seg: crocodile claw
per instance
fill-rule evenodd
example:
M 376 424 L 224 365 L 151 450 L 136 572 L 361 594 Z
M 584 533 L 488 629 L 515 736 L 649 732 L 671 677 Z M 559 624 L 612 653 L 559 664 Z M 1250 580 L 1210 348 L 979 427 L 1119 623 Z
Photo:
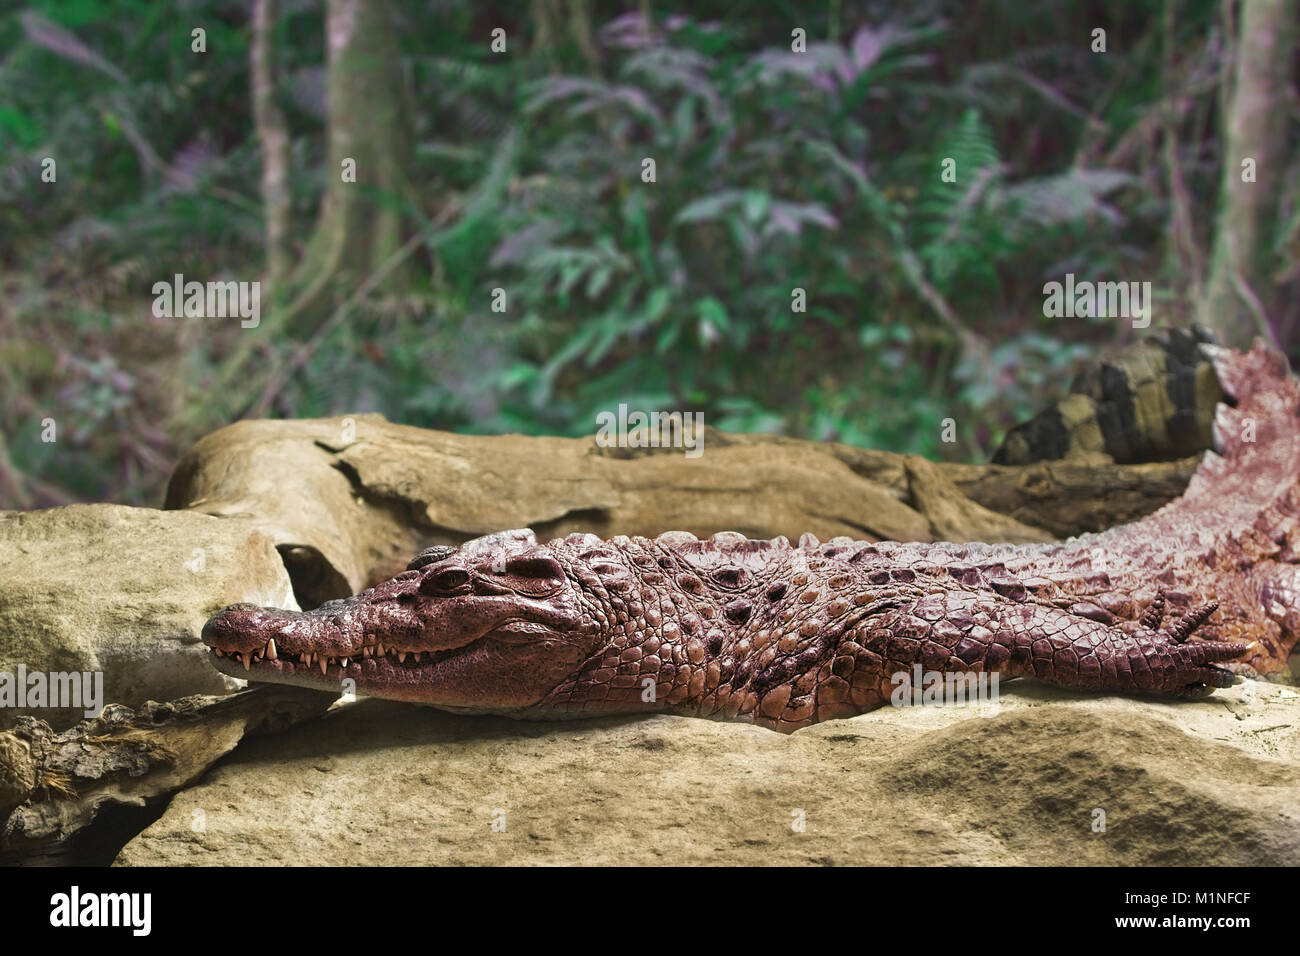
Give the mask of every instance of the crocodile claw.
M 1247 653 L 1252 645 L 1245 643 L 1204 641 L 1188 642 L 1188 638 L 1210 618 L 1220 605 L 1217 601 L 1211 601 L 1189 611 L 1168 627 L 1159 629 L 1156 633 L 1174 644 L 1167 652 L 1169 659 L 1161 682 L 1163 691 L 1185 698 L 1197 699 L 1209 696 L 1214 689 L 1232 686 L 1237 680 L 1237 675 L 1215 664 L 1236 659 Z M 1141 623 L 1149 627 L 1148 621 L 1163 610 L 1164 596 L 1162 592 L 1142 616 Z
M 1162 691 L 1179 696 L 1194 699 L 1210 695 L 1214 689 L 1232 686 L 1238 679 L 1234 672 L 1215 665 L 1242 657 L 1252 648 L 1252 644 L 1236 642 L 1186 641 L 1192 632 L 1211 615 L 1218 604 L 1211 603 L 1188 613 L 1172 626 L 1156 633 L 1172 643 L 1160 656 L 1162 666 L 1153 663 Z
M 1188 637 L 1198 628 L 1218 609 L 1219 605 L 1218 601 L 1211 601 L 1187 613 L 1165 632 L 1171 639 L 1180 644 L 1185 643 Z
M 1215 666 L 1218 662 L 1233 660 L 1245 654 L 1249 650 L 1250 644 L 1221 642 L 1206 642 L 1190 644 L 1179 643 L 1173 650 L 1173 668 L 1166 691 L 1181 697 L 1196 699 L 1210 695 L 1214 689 L 1228 687 L 1237 682 L 1237 676 L 1228 670 Z
M 1253 643 L 1191 639 L 1219 608 L 1217 600 L 1205 603 L 1162 625 L 1166 604 L 1166 596 L 1161 591 L 1134 624 L 1120 626 L 1126 635 L 1114 652 L 1112 684 L 1104 678 L 1102 683 L 1118 689 L 1125 687 L 1138 692 L 1164 694 L 1193 699 L 1209 696 L 1214 689 L 1232 686 L 1238 679 L 1234 665 L 1218 666 L 1227 662 L 1235 662 L 1256 648 Z
M 1160 590 L 1152 602 L 1144 611 L 1139 619 L 1141 626 L 1151 630 L 1158 630 L 1163 620 L 1163 613 L 1165 602 L 1165 593 Z

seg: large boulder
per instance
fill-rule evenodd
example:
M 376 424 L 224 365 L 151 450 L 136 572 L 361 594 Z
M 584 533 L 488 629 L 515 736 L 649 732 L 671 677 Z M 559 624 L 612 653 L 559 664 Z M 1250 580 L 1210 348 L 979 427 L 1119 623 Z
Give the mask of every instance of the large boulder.
M 1197 702 L 1085 697 L 1022 681 L 1004 685 L 995 710 L 935 707 L 892 708 L 816 725 L 788 737 L 750 725 L 668 716 L 540 723 L 455 715 L 393 702 L 363 699 L 273 738 L 246 742 L 120 852 L 117 865 L 266 865 L 661 864 L 1080 865 L 1294 865 L 1300 862 L 1300 696 L 1291 689 L 1249 682 Z
M 249 518 L 218 518 L 202 514 L 96 504 L 27 512 L 0 512 L 0 694 L 15 686 L 20 670 L 30 684 L 33 674 L 73 673 L 93 675 L 84 690 L 92 693 L 96 674 L 102 675 L 102 704 L 114 703 L 136 708 L 149 699 L 167 700 L 193 694 L 229 693 L 238 683 L 214 670 L 199 639 L 203 622 L 224 605 L 241 602 L 297 608 L 287 573 L 271 539 Z M 30 706 L 17 706 L 17 695 L 11 701 L 0 696 L 0 728 L 11 726 L 19 714 L 38 717 L 61 729 L 87 717 L 87 707 Z

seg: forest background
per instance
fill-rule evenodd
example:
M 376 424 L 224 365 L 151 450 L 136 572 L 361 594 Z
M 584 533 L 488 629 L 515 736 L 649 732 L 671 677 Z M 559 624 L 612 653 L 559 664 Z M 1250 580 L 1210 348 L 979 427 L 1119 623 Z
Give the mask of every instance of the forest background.
M 1045 315 L 1045 283 L 1077 280 L 1152 283 L 1151 329 L 1200 323 L 1233 345 L 1261 335 L 1300 359 L 1300 139 L 1295 0 L 690 2 L 432 0 L 53 1 L 0 5 L 0 507 L 28 508 L 95 499 L 157 506 L 174 462 L 201 435 L 242 417 L 311 417 L 372 410 L 406 424 L 476 433 L 591 434 L 599 412 L 618 407 L 702 412 L 707 424 L 734 431 L 768 431 L 955 460 L 986 461 L 1009 427 L 1062 393 L 1080 362 L 1145 333 L 1132 318 Z M 260 283 L 260 321 L 157 315 L 154 285 L 184 280 Z

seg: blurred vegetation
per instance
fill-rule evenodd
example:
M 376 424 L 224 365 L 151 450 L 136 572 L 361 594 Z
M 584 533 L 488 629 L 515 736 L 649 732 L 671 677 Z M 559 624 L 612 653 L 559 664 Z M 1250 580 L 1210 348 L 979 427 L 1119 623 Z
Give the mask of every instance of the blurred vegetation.
M 689 3 L 689 14 L 644 3 L 589 2 L 591 32 L 540 36 L 534 5 L 459 1 L 397 4 L 399 42 L 414 100 L 416 205 L 406 213 L 420 241 L 412 280 L 362 297 L 311 327 L 241 329 L 237 320 L 154 318 L 151 285 L 176 273 L 201 280 L 257 279 L 264 264 L 259 147 L 251 117 L 247 4 L 199 0 L 178 9 L 146 0 L 45 0 L 0 12 L 0 467 L 11 476 L 0 507 L 95 499 L 156 505 L 174 460 L 199 436 L 247 413 L 302 417 L 375 410 L 406 424 L 473 432 L 591 433 L 597 411 L 618 405 L 698 411 L 721 429 L 776 432 L 959 460 L 986 460 L 1007 428 L 1061 393 L 1080 360 L 1135 333 L 1123 320 L 1043 318 L 1042 284 L 1070 271 L 1093 280 L 1151 280 L 1158 291 L 1155 326 L 1188 322 L 1194 282 L 1178 242 L 1208 249 L 1220 174 L 1217 137 L 1220 4 L 1204 0 L 1164 3 L 959 2 Z M 295 248 L 306 245 L 327 174 L 323 4 L 284 3 L 275 28 L 291 147 Z M 1277 249 L 1293 289 L 1300 257 L 1300 193 L 1280 195 Z M 1186 235 L 1169 228 L 1177 198 L 1191 202 Z M 1275 316 L 1276 336 L 1290 346 L 1296 314 Z M 40 183 L 41 158 L 57 158 L 58 184 Z M 790 30 L 807 30 L 808 53 L 791 53 Z M 1109 53 L 1090 51 L 1091 30 L 1107 30 Z M 956 419 L 958 443 L 940 442 L 941 420 Z M 41 421 L 56 419 L 58 443 L 41 442 Z M 488 48 L 495 27 L 509 37 L 505 55 Z M 207 53 L 191 52 L 193 28 L 206 29 Z M 956 160 L 957 183 L 940 181 L 943 159 Z M 807 312 L 792 312 L 793 289 L 806 290 Z M 644 158 L 655 158 L 656 182 L 641 181 Z M 494 289 L 506 290 L 507 311 L 493 311 Z

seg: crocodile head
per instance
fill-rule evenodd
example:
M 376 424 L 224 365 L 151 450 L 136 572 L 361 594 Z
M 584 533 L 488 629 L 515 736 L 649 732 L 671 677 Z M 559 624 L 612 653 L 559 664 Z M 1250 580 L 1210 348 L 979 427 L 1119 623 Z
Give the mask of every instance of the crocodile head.
M 344 679 L 354 680 L 357 694 L 420 702 L 448 708 L 504 712 L 528 708 L 569 675 L 595 650 L 601 636 L 592 616 L 582 613 L 581 594 L 551 550 L 538 544 L 530 531 L 515 531 L 481 538 L 460 548 L 434 547 L 419 553 L 399 575 L 354 597 L 329 602 L 305 613 L 243 604 L 227 607 L 207 622 L 201 635 L 219 669 L 232 676 L 339 691 Z

